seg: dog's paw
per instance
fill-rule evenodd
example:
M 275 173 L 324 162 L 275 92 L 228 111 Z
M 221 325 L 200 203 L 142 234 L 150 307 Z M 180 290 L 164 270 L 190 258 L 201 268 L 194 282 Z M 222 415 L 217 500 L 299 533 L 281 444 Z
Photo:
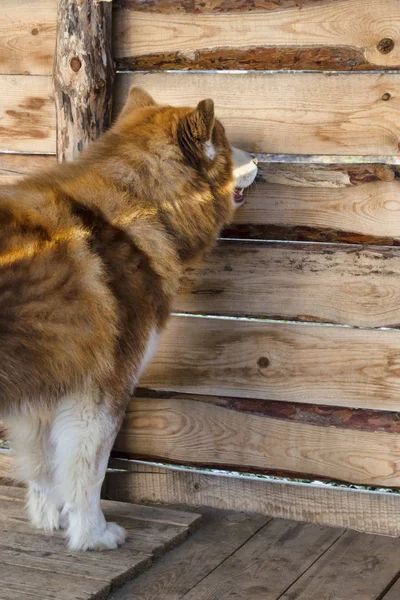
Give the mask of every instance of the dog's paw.
M 105 528 L 101 531 L 97 531 L 86 536 L 80 536 L 74 539 L 75 536 L 69 538 L 68 546 L 70 550 L 96 550 L 98 551 L 115 549 L 124 544 L 126 537 L 126 530 L 113 522 L 105 523 Z

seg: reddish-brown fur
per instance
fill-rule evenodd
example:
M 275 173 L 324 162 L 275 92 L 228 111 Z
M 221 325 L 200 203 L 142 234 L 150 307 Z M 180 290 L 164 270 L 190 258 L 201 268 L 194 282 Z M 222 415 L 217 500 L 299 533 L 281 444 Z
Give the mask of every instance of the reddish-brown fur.
M 125 108 L 113 128 L 75 162 L 0 189 L 0 412 L 8 412 L 23 405 L 52 405 L 64 394 L 78 389 L 87 381 L 104 391 L 118 414 L 123 412 L 132 376 L 139 368 L 150 332 L 154 327 L 160 330 L 165 326 L 182 271 L 187 264 L 211 246 L 222 226 L 231 219 L 234 182 L 232 172 L 231 150 L 221 124 L 214 119 L 212 101 L 203 101 L 197 109 L 160 107 L 142 90 L 132 90 Z M 216 160 L 207 160 L 202 145 L 210 136 L 217 151 Z

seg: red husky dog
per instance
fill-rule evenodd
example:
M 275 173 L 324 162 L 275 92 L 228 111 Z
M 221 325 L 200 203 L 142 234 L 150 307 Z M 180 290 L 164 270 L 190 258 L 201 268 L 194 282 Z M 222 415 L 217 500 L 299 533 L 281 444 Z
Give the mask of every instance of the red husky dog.
M 70 549 L 113 549 L 124 542 L 125 532 L 118 524 L 106 522 L 100 508 L 100 490 L 112 446 L 133 388 L 153 353 L 164 328 L 185 266 L 212 246 L 221 228 L 231 220 L 235 207 L 242 199 L 242 189 L 253 182 L 257 169 L 251 156 L 230 147 L 221 123 L 215 119 L 212 100 L 201 101 L 196 109 L 160 106 L 143 90 L 133 88 L 120 117 L 112 128 L 74 163 L 62 165 L 47 173 L 31 176 L 16 184 L 0 188 L 0 415 L 6 422 L 17 457 L 18 475 L 28 486 L 27 506 L 33 525 L 50 531 L 65 526 Z

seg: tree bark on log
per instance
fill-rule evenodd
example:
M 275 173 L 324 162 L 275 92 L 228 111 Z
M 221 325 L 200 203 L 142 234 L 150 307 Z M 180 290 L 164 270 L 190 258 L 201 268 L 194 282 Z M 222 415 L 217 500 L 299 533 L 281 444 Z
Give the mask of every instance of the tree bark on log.
M 57 157 L 59 162 L 72 160 L 93 140 L 110 127 L 112 116 L 112 97 L 115 69 L 112 54 L 112 0 L 59 0 L 56 48 L 53 72 L 53 78 L 57 119 Z

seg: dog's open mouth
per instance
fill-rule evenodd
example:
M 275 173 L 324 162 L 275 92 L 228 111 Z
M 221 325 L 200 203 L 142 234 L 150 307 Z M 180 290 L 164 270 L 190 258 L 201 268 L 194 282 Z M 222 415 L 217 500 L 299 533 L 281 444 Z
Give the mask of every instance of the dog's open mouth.
M 234 200 L 236 204 L 240 204 L 243 202 L 244 198 L 244 188 L 236 188 L 234 192 Z

